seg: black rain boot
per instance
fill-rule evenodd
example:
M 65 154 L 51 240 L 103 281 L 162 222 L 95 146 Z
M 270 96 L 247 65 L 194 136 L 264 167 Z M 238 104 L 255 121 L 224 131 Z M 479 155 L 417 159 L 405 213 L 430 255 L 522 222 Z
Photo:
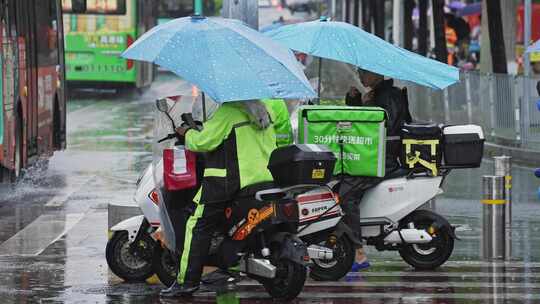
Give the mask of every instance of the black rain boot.
M 196 292 L 199 288 L 199 286 L 192 286 L 184 284 L 180 284 L 175 281 L 169 288 L 161 290 L 160 295 L 162 297 L 166 298 L 187 297 L 191 297 L 195 291 Z

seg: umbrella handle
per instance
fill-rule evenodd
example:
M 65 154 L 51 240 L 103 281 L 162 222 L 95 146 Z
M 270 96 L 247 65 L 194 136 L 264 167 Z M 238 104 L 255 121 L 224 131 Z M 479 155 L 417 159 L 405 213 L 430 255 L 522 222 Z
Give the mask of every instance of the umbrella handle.
M 322 74 L 322 59 L 323 58 L 319 57 L 318 78 L 318 93 L 319 105 L 320 103 L 321 92 Z

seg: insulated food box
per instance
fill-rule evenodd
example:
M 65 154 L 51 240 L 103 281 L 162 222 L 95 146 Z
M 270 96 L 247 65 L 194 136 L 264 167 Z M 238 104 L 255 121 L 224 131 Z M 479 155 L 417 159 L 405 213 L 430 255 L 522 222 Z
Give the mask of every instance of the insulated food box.
M 272 152 L 268 167 L 273 177 L 276 184 L 281 187 L 285 187 L 304 184 L 317 184 L 322 185 L 328 183 L 332 176 L 333 169 L 335 165 L 336 159 L 333 153 L 326 147 L 322 145 L 300 144 L 278 148 Z
M 304 106 L 299 109 L 298 124 L 298 142 L 305 144 L 320 144 L 328 146 L 335 154 L 338 160 L 332 172 L 336 175 L 342 173 L 354 176 L 370 176 L 383 177 L 385 173 L 386 129 L 385 123 L 387 116 L 384 109 L 376 107 L 319 106 Z
M 437 175 L 438 168 L 441 166 L 442 160 L 442 132 L 440 127 L 435 124 L 404 124 L 401 130 L 402 150 L 401 160 L 407 169 L 428 169 L 432 171 L 433 175 Z
M 457 125 L 453 126 L 447 126 L 443 128 L 444 142 L 444 163 L 445 167 L 458 168 L 476 168 L 480 166 L 483 154 L 484 144 L 484 136 L 482 128 L 477 125 Z

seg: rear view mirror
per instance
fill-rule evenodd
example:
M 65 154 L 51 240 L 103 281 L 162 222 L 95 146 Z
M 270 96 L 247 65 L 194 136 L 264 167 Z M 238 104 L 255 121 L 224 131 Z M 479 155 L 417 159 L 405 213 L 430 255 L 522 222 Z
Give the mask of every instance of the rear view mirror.
M 167 103 L 166 99 L 158 99 L 156 102 L 156 106 L 159 111 L 166 113 L 168 113 L 169 109 L 168 103 Z

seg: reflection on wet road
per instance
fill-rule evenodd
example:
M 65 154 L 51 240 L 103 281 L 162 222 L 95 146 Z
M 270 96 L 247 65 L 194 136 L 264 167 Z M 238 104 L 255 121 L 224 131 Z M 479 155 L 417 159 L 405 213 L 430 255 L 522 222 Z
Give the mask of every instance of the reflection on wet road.
M 50 161 L 28 171 L 24 180 L 14 187 L 0 185 L 0 303 L 268 303 L 273 303 L 261 286 L 250 280 L 241 282 L 237 293 L 220 295 L 206 294 L 187 300 L 160 300 L 158 294 L 163 286 L 153 279 L 148 283 L 126 284 L 110 273 L 105 260 L 105 245 L 107 241 L 107 204 L 113 202 L 131 202 L 137 178 L 141 171 L 151 160 L 153 101 L 156 97 L 183 90 L 190 94 L 189 87 L 170 75 L 164 74 L 143 95 L 78 92 L 72 94 L 68 107 L 68 149 L 55 155 Z M 461 240 L 457 241 L 451 260 L 440 269 L 432 272 L 414 271 L 402 261 L 396 252 L 380 253 L 371 248 L 366 249 L 372 265 L 369 270 L 350 275 L 339 282 L 323 282 L 309 281 L 296 303 L 540 303 L 540 206 L 534 195 L 536 185 L 529 168 L 514 168 L 514 221 L 512 235 L 514 256 L 511 262 L 495 264 L 479 261 L 481 236 L 480 176 L 490 172 L 492 165 L 488 160 L 481 169 L 458 171 L 452 173 L 446 185 L 446 194 L 437 201 L 436 210 L 449 218 L 451 223 L 460 225 L 457 232 Z

